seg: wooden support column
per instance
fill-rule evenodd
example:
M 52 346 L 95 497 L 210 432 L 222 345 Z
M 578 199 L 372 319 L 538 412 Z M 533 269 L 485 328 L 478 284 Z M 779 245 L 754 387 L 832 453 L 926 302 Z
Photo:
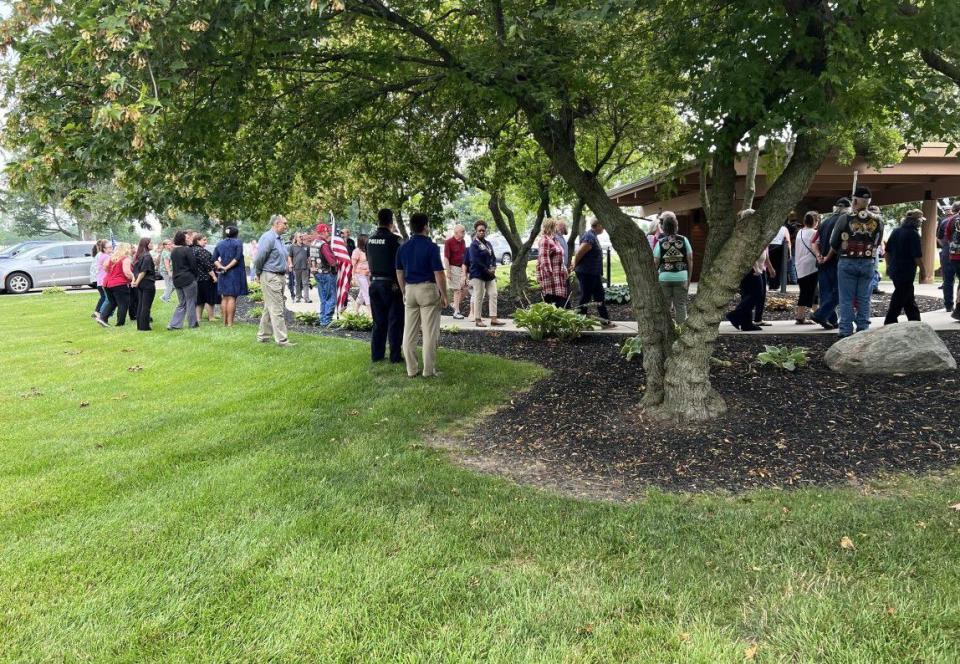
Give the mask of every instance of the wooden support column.
M 937 264 L 938 249 L 936 239 L 936 233 L 938 220 L 937 216 L 938 212 L 936 199 L 923 200 L 922 212 L 925 218 L 921 231 L 923 278 L 921 283 L 930 284 L 934 282 L 934 271 Z

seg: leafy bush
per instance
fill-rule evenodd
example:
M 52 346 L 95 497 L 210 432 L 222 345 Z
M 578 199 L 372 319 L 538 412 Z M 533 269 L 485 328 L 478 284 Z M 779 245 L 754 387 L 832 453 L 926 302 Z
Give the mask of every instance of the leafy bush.
M 47 287 L 42 290 L 42 295 L 61 295 L 66 293 L 65 289 L 61 287 L 53 286 L 55 287 Z
M 808 360 L 808 352 L 806 348 L 802 347 L 770 346 L 768 344 L 763 352 L 758 353 L 757 358 L 760 365 L 769 365 L 792 372 L 806 365 Z
M 563 341 L 568 341 L 578 338 L 585 331 L 599 326 L 599 321 L 582 315 L 572 310 L 558 308 L 554 304 L 538 303 L 526 309 L 517 310 L 514 315 L 514 320 L 518 328 L 527 329 L 531 338 L 535 340 L 541 340 L 549 338 L 557 338 Z
M 363 313 L 343 312 L 339 319 L 331 323 L 331 326 L 339 329 L 357 331 L 370 331 L 373 327 L 373 319 L 369 316 Z
M 628 284 L 613 284 L 605 289 L 605 299 L 606 303 L 619 304 L 626 304 L 632 301 Z
M 441 327 L 441 332 L 449 334 L 460 334 L 461 329 L 458 325 L 449 324 Z
M 314 326 L 319 325 L 320 319 L 319 314 L 315 312 L 299 312 L 294 314 L 294 318 L 296 322 L 302 325 Z
M 635 358 L 641 356 L 643 351 L 643 345 L 641 337 L 638 335 L 626 339 L 621 346 L 621 355 L 629 362 Z
M 263 313 L 263 307 L 254 307 L 249 310 L 249 314 L 250 318 L 260 318 Z
M 251 291 L 248 297 L 251 302 L 259 303 L 263 303 L 263 296 L 262 291 Z

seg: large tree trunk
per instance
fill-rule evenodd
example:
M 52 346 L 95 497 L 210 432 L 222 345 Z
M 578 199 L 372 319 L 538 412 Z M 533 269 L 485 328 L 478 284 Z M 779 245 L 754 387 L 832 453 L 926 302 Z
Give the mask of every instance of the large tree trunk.
M 642 403 L 645 408 L 661 404 L 664 396 L 664 380 L 666 351 L 674 337 L 674 329 L 653 265 L 652 251 L 643 232 L 607 195 L 596 175 L 581 168 L 576 157 L 572 113 L 569 108 L 561 120 L 553 118 L 532 100 L 526 98 L 520 103 L 535 139 L 547 155 L 557 172 L 590 209 L 609 233 L 623 265 L 632 295 L 631 300 L 644 348 L 643 363 L 646 375 L 646 388 Z
M 807 190 L 826 153 L 826 147 L 814 137 L 807 135 L 798 140 L 795 154 L 787 168 L 765 195 L 754 215 L 734 224 L 726 241 L 717 249 L 709 268 L 701 276 L 699 289 L 681 333 L 672 345 L 665 368 L 664 399 L 656 408 L 649 411 L 655 418 L 673 422 L 705 421 L 722 414 L 726 408 L 723 399 L 710 385 L 709 369 L 720 322 L 741 279 L 776 233 L 782 218 Z M 722 197 L 726 199 L 731 192 L 721 192 Z

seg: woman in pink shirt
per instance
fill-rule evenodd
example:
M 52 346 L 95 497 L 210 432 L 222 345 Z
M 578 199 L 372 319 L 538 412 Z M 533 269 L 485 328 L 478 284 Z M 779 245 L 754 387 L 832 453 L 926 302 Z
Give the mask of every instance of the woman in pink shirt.
M 353 267 L 353 273 L 356 278 L 359 290 L 358 296 L 355 300 L 355 311 L 360 312 L 363 305 L 363 312 L 370 315 L 370 303 L 369 294 L 370 272 L 366 256 L 366 251 L 368 239 L 368 234 L 360 234 L 357 239 L 357 246 L 352 253 L 351 260 Z
M 97 318 L 101 310 L 107 302 L 107 295 L 103 283 L 107 273 L 107 263 L 112 252 L 112 248 L 105 239 L 100 239 L 95 243 L 94 252 L 96 271 L 95 282 L 100 296 L 94 311 L 91 317 Z

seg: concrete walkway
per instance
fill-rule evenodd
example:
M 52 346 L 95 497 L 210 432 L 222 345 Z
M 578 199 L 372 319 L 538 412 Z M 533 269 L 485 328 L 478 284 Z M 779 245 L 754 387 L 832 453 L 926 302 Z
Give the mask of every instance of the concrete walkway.
M 734 335 L 772 336 L 793 335 L 836 335 L 836 331 L 826 330 L 817 324 L 797 326 L 794 320 L 787 321 L 769 321 L 771 325 L 756 332 L 741 332 L 725 321 L 720 324 L 719 334 Z M 489 327 L 489 319 L 484 319 L 487 327 L 477 328 L 472 321 L 455 319 L 451 316 L 443 315 L 441 319 L 441 326 L 453 326 L 466 330 L 493 331 L 515 333 L 527 333 L 524 329 L 517 328 L 512 318 L 501 318 L 505 325 L 501 327 Z M 921 314 L 921 319 L 938 331 L 953 331 L 960 332 L 960 322 L 951 318 L 950 314 L 942 310 Z M 617 334 L 636 335 L 638 331 L 636 321 L 615 321 L 615 326 L 611 328 L 593 330 L 588 334 Z M 287 298 L 286 307 L 294 312 L 317 312 L 317 299 L 310 303 L 295 303 Z M 939 298 L 941 293 L 936 284 L 932 285 L 923 285 L 917 284 L 915 294 Z M 871 326 L 881 326 L 884 320 L 883 315 L 871 318 Z M 892 292 L 892 284 L 884 283 L 880 288 L 887 292 Z M 799 292 L 796 286 L 789 286 L 787 292 Z M 780 293 L 770 292 L 769 296 L 776 296 Z M 691 292 L 695 292 L 696 283 L 691 287 Z M 900 320 L 905 321 L 905 316 L 901 316 Z

